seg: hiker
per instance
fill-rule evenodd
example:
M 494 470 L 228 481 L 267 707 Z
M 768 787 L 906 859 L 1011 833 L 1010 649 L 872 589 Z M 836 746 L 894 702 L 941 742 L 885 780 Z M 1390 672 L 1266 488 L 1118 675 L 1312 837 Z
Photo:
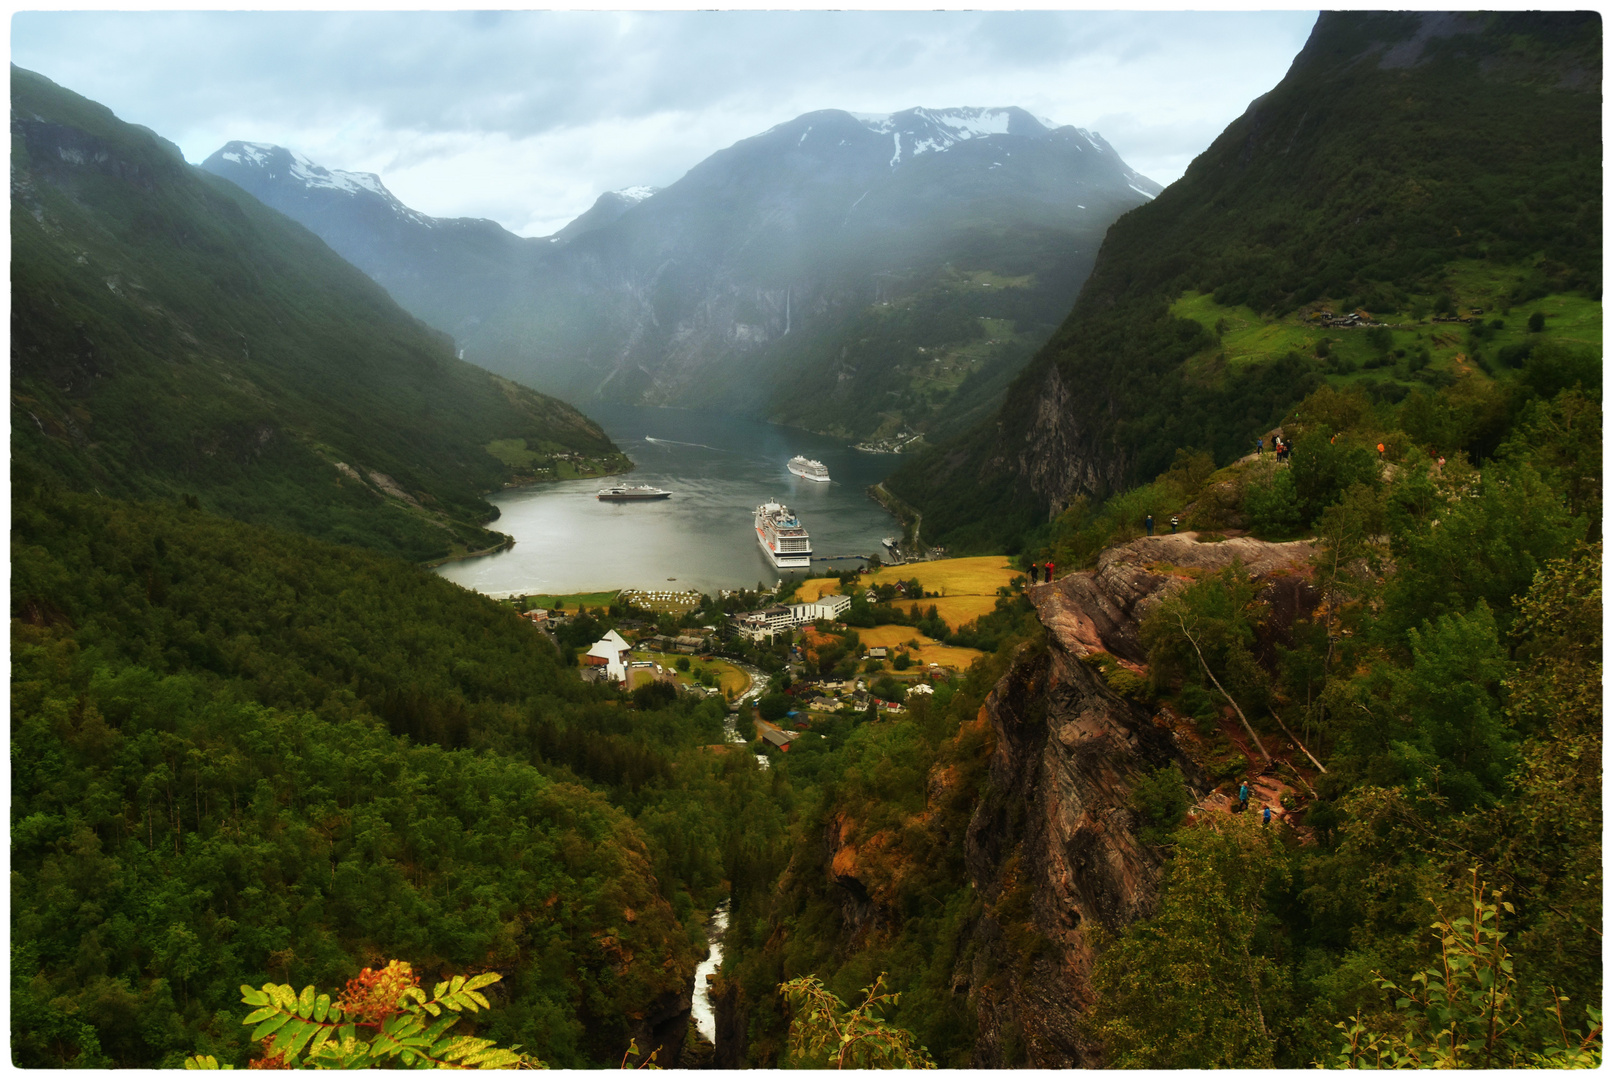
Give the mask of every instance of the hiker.
M 1179 519 L 1178 515 L 1173 514 L 1170 520 L 1172 534 L 1176 534 L 1179 524 Z
M 1154 522 L 1151 513 L 1150 513 L 1145 516 L 1145 527 L 1147 536 L 1152 537 L 1154 530 Z
M 1044 583 L 1051 583 L 1053 579 L 1054 565 L 1052 561 L 1047 561 L 1044 566 Z
M 1385 443 L 1379 442 L 1376 448 L 1381 461 L 1385 452 Z
M 1269 804 L 1264 807 L 1262 821 L 1263 827 L 1269 826 L 1272 816 L 1272 810 Z
M 1032 562 L 1029 569 L 1029 583 L 1034 586 L 1037 582 L 1037 578 L 1038 568 L 1036 563 Z
M 1257 457 L 1263 456 L 1264 444 L 1264 437 L 1257 437 Z
M 1241 813 L 1247 808 L 1249 793 L 1247 779 L 1240 784 L 1238 793 L 1239 803 L 1239 809 Z

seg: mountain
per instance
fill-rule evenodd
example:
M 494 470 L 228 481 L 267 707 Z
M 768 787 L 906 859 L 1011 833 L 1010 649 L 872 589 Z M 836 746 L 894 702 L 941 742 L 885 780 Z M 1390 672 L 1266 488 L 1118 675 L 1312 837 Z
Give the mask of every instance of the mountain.
M 1465 377 L 1506 379 L 1507 361 L 1530 347 L 1523 324 L 1535 307 L 1586 311 L 1582 343 L 1600 349 L 1602 185 L 1600 20 L 1584 13 L 1324 13 L 1281 84 L 1255 102 L 1158 199 L 1117 221 L 1064 325 L 1017 378 L 995 416 L 901 470 L 886 486 L 923 514 L 927 540 L 996 549 L 1081 496 L 1100 497 L 1162 472 L 1176 448 L 1198 446 L 1223 464 L 1245 452 L 1298 401 L 1324 381 L 1360 386 L 1387 402 Z M 1355 311 L 1383 328 L 1325 325 Z M 1440 329 L 1430 316 L 1468 323 Z
M 712 155 L 675 183 L 627 205 L 627 194 L 606 197 L 556 236 L 522 241 L 483 223 L 429 219 L 411 213 L 369 178 L 320 170 L 283 150 L 231 143 L 202 165 L 307 224 L 419 316 L 453 335 L 467 357 L 515 379 L 577 401 L 599 398 L 738 409 L 845 435 L 866 436 L 952 423 L 987 404 L 1055 326 L 1086 276 L 1100 239 L 1114 219 L 1160 192 L 1094 133 L 1044 122 L 1017 108 L 968 108 L 864 116 L 833 110 L 809 113 Z
M 508 482 L 574 474 L 573 454 L 595 473 L 627 464 L 600 429 L 571 407 L 455 359 L 450 340 L 412 317 L 314 235 L 225 182 L 185 162 L 175 146 L 42 77 L 12 68 L 12 449 L 17 469 L 111 497 L 160 498 L 186 496 L 229 516 L 425 559 L 502 542 L 482 525 L 497 514 L 482 494 Z M 277 166 L 338 190 L 356 182 L 287 158 Z

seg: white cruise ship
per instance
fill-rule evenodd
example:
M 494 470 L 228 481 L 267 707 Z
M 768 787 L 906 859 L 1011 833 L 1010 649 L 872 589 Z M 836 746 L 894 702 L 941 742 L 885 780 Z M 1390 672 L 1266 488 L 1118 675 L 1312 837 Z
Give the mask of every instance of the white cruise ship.
M 755 509 L 755 528 L 758 542 L 773 564 L 779 568 L 809 567 L 811 552 L 809 535 L 794 513 L 778 502 L 770 501 Z
M 788 470 L 795 475 L 810 480 L 821 482 L 829 482 L 830 478 L 827 468 L 822 462 L 798 455 L 788 461 Z

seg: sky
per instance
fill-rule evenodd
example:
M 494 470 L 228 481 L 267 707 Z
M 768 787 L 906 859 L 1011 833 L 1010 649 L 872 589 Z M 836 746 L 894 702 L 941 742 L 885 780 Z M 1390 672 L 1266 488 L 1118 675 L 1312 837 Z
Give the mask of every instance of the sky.
M 1316 11 L 973 11 L 348 11 L 18 11 L 11 20 L 12 63 L 40 73 L 174 142 L 195 163 L 235 138 L 284 145 L 329 168 L 375 173 L 405 204 L 435 217 L 489 217 L 522 236 L 547 236 L 587 209 L 602 192 L 636 186 L 666 187 L 709 154 L 806 112 L 827 108 L 882 114 L 914 107 L 1021 106 L 1033 114 L 1101 133 L 1131 167 L 1162 184 L 1173 182 L 1225 126 L 1282 78 L 1315 22 Z

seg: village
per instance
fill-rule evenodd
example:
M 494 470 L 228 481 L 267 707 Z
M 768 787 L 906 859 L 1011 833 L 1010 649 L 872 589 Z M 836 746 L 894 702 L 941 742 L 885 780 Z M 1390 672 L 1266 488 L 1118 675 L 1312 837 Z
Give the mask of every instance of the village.
M 1021 579 L 1002 556 L 938 561 L 903 568 L 875 567 L 835 576 L 780 583 L 776 590 L 722 590 L 716 599 L 691 590 L 630 590 L 565 597 L 506 597 L 563 652 L 572 653 L 585 681 L 612 685 L 627 695 L 654 683 L 667 684 L 677 692 L 724 699 L 741 742 L 751 728 L 759 754 L 783 753 L 827 719 L 901 717 L 918 701 L 949 693 L 952 683 L 983 651 L 943 640 L 995 610 Z

